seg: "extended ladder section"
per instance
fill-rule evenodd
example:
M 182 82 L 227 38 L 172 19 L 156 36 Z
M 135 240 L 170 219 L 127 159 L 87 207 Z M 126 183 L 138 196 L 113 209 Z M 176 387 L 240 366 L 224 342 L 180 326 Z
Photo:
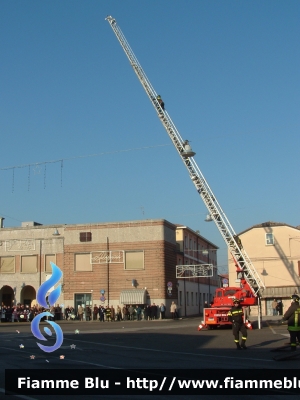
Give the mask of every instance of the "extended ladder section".
M 157 98 L 157 94 L 139 63 L 130 46 L 114 18 L 108 15 L 106 19 L 109 23 L 129 60 L 132 67 L 156 111 L 163 125 L 187 169 L 190 177 L 208 210 L 210 216 L 216 224 L 227 245 L 236 265 L 237 270 L 241 272 L 251 288 L 254 296 L 260 296 L 265 287 L 261 279 L 242 246 L 234 230 L 196 163 L 193 157 L 195 154 L 192 150 L 187 140 L 183 140 L 169 115 L 166 110 L 163 110 Z

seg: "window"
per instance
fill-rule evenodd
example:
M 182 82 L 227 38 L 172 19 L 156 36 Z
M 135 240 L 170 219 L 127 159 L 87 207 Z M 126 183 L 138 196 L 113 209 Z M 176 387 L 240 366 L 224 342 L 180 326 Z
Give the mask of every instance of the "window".
M 191 292 L 191 304 L 193 307 L 194 303 L 194 294 L 195 293 Z
M 87 254 L 75 254 L 75 271 L 82 271 L 80 272 L 92 271 L 92 265 L 90 262 L 90 253 L 85 253 Z
M 231 296 L 235 296 L 235 295 L 238 290 L 238 289 L 236 290 L 227 290 L 219 292 L 224 294 L 223 295 L 224 297 Z
M 38 260 L 37 255 L 33 255 L 31 256 L 21 256 L 21 272 L 24 273 L 36 273 L 37 271 L 37 267 L 38 263 L 37 262 Z
M 185 248 L 188 248 L 188 239 L 186 235 L 185 238 Z
M 90 232 L 80 232 L 80 242 L 87 242 L 92 241 L 92 233 Z
M 186 298 L 187 306 L 189 306 L 189 292 L 186 292 Z
M 52 270 L 50 262 L 56 263 L 56 259 L 55 254 L 48 254 L 50 255 L 45 255 L 45 272 L 50 273 L 52 273 Z
M 266 233 L 266 244 L 269 245 L 274 245 L 274 237 L 272 233 Z
M 15 273 L 15 258 L 13 257 L 0 257 L 0 273 Z
M 195 293 L 196 299 L 196 305 L 198 305 L 198 293 L 197 292 Z
M 182 291 L 179 291 L 179 305 L 182 306 Z
M 125 269 L 128 270 L 135 270 L 144 269 L 144 252 L 142 251 L 125 251 Z

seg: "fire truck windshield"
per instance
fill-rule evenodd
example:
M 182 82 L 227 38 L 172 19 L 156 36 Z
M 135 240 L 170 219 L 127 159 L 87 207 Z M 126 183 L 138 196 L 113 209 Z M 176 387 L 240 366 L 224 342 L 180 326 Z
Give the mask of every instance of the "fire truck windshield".
M 223 292 L 223 296 L 225 297 L 230 296 L 234 296 L 236 294 L 237 290 L 227 290 Z

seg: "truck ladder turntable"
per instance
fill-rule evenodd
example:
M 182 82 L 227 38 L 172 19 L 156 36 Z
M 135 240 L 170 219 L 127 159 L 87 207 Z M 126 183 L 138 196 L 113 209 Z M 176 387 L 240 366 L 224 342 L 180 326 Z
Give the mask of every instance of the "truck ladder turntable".
M 111 15 L 104 18 L 108 21 L 127 57 L 136 75 L 155 109 L 160 120 L 170 138 L 180 157 L 187 169 L 190 178 L 203 201 L 211 217 L 225 241 L 237 267 L 237 271 L 242 273 L 245 279 L 248 283 L 252 291 L 254 296 L 259 298 L 265 287 L 265 286 L 247 254 L 238 241 L 237 236 L 229 221 L 208 184 L 193 157 L 195 155 L 190 146 L 188 140 L 183 140 L 180 134 L 167 111 L 162 108 L 157 98 L 157 94 L 146 75 L 115 19 Z M 199 273 L 195 265 L 195 270 L 191 269 L 190 272 Z

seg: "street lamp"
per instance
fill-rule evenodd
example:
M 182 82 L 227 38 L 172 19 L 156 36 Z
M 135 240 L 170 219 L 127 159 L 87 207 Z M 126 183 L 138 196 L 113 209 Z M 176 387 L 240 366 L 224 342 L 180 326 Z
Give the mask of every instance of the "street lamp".
M 205 217 L 205 222 L 209 222 L 213 221 L 213 219 L 211 215 L 212 214 L 207 214 L 206 219 Z

